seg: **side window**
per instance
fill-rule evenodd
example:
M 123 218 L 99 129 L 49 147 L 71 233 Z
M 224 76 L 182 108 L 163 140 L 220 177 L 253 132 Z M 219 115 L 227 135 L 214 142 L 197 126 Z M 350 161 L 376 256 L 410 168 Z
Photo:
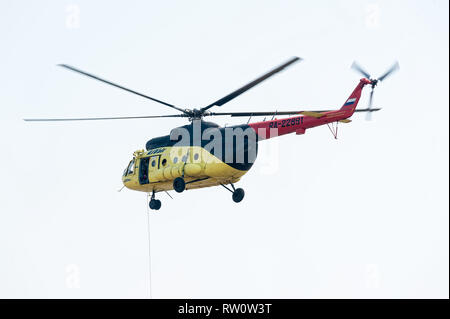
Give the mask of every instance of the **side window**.
M 151 167 L 155 168 L 156 166 L 156 169 L 159 165 L 158 166 L 159 157 L 157 156 L 153 156 L 150 158 L 151 164 L 150 162 Z

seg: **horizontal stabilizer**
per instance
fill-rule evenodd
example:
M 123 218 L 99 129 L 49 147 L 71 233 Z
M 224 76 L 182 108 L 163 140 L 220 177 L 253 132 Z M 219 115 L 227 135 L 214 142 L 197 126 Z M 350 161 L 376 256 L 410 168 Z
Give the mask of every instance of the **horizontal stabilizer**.
M 339 122 L 344 123 L 349 123 L 352 121 L 349 119 L 342 119 L 344 120 L 340 120 Z

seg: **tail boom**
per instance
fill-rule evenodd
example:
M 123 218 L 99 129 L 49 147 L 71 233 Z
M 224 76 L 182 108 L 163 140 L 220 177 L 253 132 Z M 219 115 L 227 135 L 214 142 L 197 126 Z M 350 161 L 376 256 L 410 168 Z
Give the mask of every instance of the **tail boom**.
M 354 90 L 344 104 L 339 110 L 323 112 L 298 112 L 302 115 L 281 119 L 276 119 L 268 121 L 258 122 L 249 124 L 249 126 L 253 128 L 258 136 L 258 140 L 262 140 L 292 133 L 301 134 L 305 133 L 306 129 L 339 121 L 343 121 L 352 116 L 357 106 L 361 96 L 362 91 L 365 85 L 372 83 L 369 79 L 362 78 Z

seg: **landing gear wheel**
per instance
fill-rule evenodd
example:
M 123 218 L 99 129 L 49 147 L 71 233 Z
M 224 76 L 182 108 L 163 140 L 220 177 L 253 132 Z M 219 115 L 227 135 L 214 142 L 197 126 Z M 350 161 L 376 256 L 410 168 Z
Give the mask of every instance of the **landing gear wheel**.
M 183 178 L 179 177 L 178 177 L 174 179 L 173 184 L 173 188 L 176 192 L 180 193 L 184 191 L 185 189 L 185 182 Z
M 245 195 L 245 193 L 243 189 L 241 188 L 236 188 L 233 193 L 232 198 L 234 202 L 238 203 L 242 201 Z
M 150 209 L 155 210 L 159 210 L 161 207 L 161 201 L 159 200 L 152 199 L 149 204 Z

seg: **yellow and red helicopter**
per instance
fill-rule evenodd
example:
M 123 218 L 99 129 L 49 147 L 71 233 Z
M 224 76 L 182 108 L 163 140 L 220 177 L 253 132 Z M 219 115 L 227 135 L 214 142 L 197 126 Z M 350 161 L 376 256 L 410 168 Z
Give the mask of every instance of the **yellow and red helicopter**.
M 159 210 L 162 202 L 154 197 L 159 192 L 173 190 L 180 193 L 187 190 L 221 185 L 231 192 L 233 201 L 241 202 L 245 194 L 243 188 L 235 188 L 234 184 L 251 168 L 257 156 L 258 142 L 271 138 L 291 133 L 304 134 L 306 130 L 317 126 L 328 125 L 335 138 L 337 137 L 337 123 L 350 123 L 350 118 L 354 112 L 367 112 L 368 116 L 373 112 L 381 109 L 372 107 L 373 93 L 377 85 L 400 67 L 397 62 L 381 76 L 373 80 L 366 71 L 354 62 L 352 67 L 364 76 L 339 110 L 254 112 L 211 112 L 210 109 L 215 106 L 222 106 L 233 99 L 301 59 L 296 56 L 284 63 L 224 97 L 200 109 L 184 109 L 127 88 L 65 64 L 60 64 L 60 66 L 153 101 L 179 111 L 179 114 L 117 117 L 24 119 L 26 121 L 79 121 L 102 120 L 184 117 L 190 120 L 189 124 L 172 129 L 170 134 L 150 139 L 146 144 L 146 149 L 136 151 L 122 175 L 123 186 L 133 190 L 151 193 L 150 209 Z M 210 116 L 252 117 L 257 116 L 272 116 L 271 120 L 225 127 L 202 120 Z M 368 84 L 371 88 L 368 107 L 364 109 L 356 109 L 363 89 Z M 278 119 L 274 117 L 287 115 L 290 117 Z

